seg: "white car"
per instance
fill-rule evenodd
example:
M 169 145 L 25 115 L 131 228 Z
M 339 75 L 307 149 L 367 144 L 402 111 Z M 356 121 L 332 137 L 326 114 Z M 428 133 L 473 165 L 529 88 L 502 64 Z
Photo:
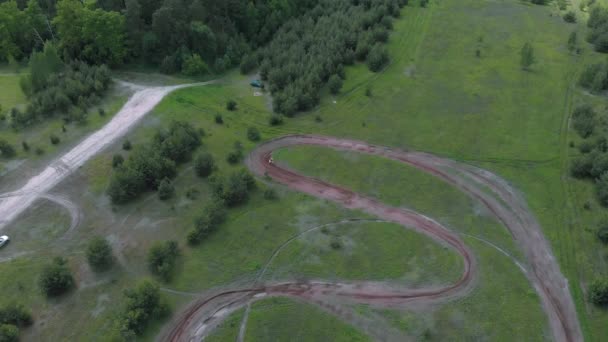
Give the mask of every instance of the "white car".
M 8 243 L 10 239 L 9 238 L 8 236 L 4 235 L 2 236 L 0 236 L 0 247 L 2 247 Z

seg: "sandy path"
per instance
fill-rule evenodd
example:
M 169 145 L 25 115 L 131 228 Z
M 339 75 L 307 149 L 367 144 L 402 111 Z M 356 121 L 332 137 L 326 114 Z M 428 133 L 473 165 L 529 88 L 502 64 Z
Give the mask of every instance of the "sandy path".
M 159 335 L 159 340 L 178 341 L 200 340 L 229 313 L 263 296 L 292 296 L 325 307 L 338 300 L 389 306 L 402 306 L 415 302 L 425 302 L 442 301 L 462 295 L 470 288 L 476 269 L 473 255 L 457 235 L 431 219 L 411 211 L 387 206 L 379 202 L 335 185 L 301 175 L 269 161 L 273 151 L 280 148 L 299 145 L 314 145 L 386 157 L 410 165 L 441 179 L 459 189 L 484 205 L 509 230 L 526 257 L 528 271 L 518 264 L 538 293 L 544 310 L 547 314 L 555 341 L 583 341 L 582 334 L 567 281 L 561 273 L 548 243 L 544 238 L 540 226 L 528 209 L 523 199 L 502 179 L 487 171 L 425 153 L 401 151 L 353 140 L 311 135 L 293 135 L 267 142 L 257 147 L 247 159 L 247 165 L 257 176 L 266 176 L 295 190 L 336 202 L 348 208 L 364 210 L 382 219 L 398 223 L 427 235 L 459 252 L 464 260 L 464 272 L 460 279 L 454 284 L 439 288 L 414 289 L 392 288 L 383 283 L 363 282 L 339 283 L 317 282 L 290 282 L 260 285 L 250 288 L 219 289 L 200 298 L 175 320 L 166 333 Z
M 38 175 L 33 177 L 20 189 L 13 191 L 10 196 L 0 197 L 0 231 L 23 212 L 42 195 L 50 190 L 93 156 L 126 134 L 139 120 L 156 106 L 166 95 L 175 90 L 186 87 L 213 83 L 210 82 L 164 87 L 139 88 L 115 116 L 103 127 L 88 137 L 64 155 L 54 161 Z

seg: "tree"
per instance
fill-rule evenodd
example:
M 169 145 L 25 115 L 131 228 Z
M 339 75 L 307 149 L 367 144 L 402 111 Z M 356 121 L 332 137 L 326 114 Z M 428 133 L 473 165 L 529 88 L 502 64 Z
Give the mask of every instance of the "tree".
M 567 44 L 568 48 L 568 49 L 571 53 L 576 51 L 578 43 L 577 40 L 578 40 L 576 31 L 574 31 L 570 33 Z
M 209 176 L 213 171 L 215 167 L 214 157 L 208 152 L 200 153 L 195 160 L 195 164 L 194 166 L 196 174 L 200 177 L 204 178 Z
M 94 271 L 99 272 L 105 271 L 109 269 L 113 264 L 114 260 L 112 253 L 112 249 L 110 245 L 107 240 L 101 237 L 95 237 L 89 241 L 86 251 L 86 256 L 89 264 Z
M 153 244 L 148 253 L 147 262 L 148 260 L 148 266 L 151 273 L 159 277 L 164 281 L 169 281 L 173 274 L 176 260 L 180 253 L 178 245 L 176 241 L 167 241 L 163 242 L 157 242 Z
M 205 62 L 201 58 L 198 54 L 193 54 L 185 58 L 182 68 L 182 73 L 189 76 L 196 76 L 203 75 L 207 73 L 209 68 Z
M 389 60 L 388 53 L 385 47 L 377 43 L 371 50 L 367 58 L 367 65 L 370 70 L 374 72 L 378 72 L 387 64 Z
M 596 184 L 596 191 L 601 204 L 604 206 L 608 206 L 608 172 L 605 172 L 597 179 Z
M 574 11 L 571 10 L 566 13 L 565 13 L 563 17 L 564 21 L 568 22 L 569 23 L 576 23 L 577 20 L 576 15 L 574 12 Z
M 16 303 L 12 303 L 0 308 L 0 324 L 10 324 L 19 327 L 23 327 L 30 326 L 33 322 L 32 316 L 30 312 L 21 305 Z
M 520 62 L 522 69 L 527 71 L 535 62 L 534 50 L 531 44 L 527 42 L 523 45 L 520 54 L 521 59 Z
M 258 129 L 254 127 L 249 127 L 247 130 L 247 137 L 250 141 L 255 142 L 260 140 L 262 138 Z
M 608 222 L 605 221 L 601 223 L 596 233 L 597 238 L 603 243 L 606 244 L 608 244 Z
M 61 257 L 57 257 L 44 267 L 39 282 L 41 290 L 49 297 L 55 297 L 65 293 L 73 287 L 74 287 L 75 283 L 67 264 L 67 260 Z
M 231 99 L 231 100 L 228 101 L 226 105 L 226 109 L 229 111 L 233 111 L 236 110 L 237 106 L 237 105 L 236 101 L 235 101 Z
M 16 155 L 16 151 L 14 147 L 4 139 L 0 139 L 0 157 L 7 158 L 11 158 L 15 156 Z
M 593 132 L 595 125 L 595 118 L 596 114 L 591 105 L 586 104 L 576 107 L 572 115 L 572 125 L 574 129 L 582 138 L 586 138 L 590 136 Z
M 129 289 L 124 292 L 125 302 L 124 308 L 117 321 L 118 328 L 123 338 L 127 340 L 131 340 L 133 336 L 141 335 L 146 327 L 153 319 L 157 319 L 166 316 L 169 311 L 169 306 L 161 299 L 159 286 L 148 280 L 144 280 L 139 283 L 133 288 Z
M 600 306 L 604 306 L 608 305 L 608 278 L 597 278 L 590 284 L 589 289 L 589 300 L 594 304 Z
M 0 341 L 5 342 L 18 342 L 19 340 L 19 331 L 17 327 L 11 324 L 0 324 Z
M 175 192 L 175 189 L 172 183 L 169 179 L 165 178 L 161 182 L 158 189 L 158 195 L 160 200 L 164 201 L 169 199 L 174 196 Z
M 343 82 L 341 78 L 339 76 L 334 74 L 330 77 L 328 81 L 328 85 L 329 89 L 332 94 L 338 94 L 341 88 L 342 88 Z
M 124 157 L 120 154 L 114 154 L 112 160 L 112 166 L 113 168 L 117 168 L 124 164 Z
M 187 238 L 189 244 L 194 245 L 199 243 L 217 230 L 218 226 L 225 221 L 227 214 L 224 203 L 221 199 L 215 199 L 204 207 L 201 215 L 196 218 L 194 222 L 194 228 L 188 233 Z

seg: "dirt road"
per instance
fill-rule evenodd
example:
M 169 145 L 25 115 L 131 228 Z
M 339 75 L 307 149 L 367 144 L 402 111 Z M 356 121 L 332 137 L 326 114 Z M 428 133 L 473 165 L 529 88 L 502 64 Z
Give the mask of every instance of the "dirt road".
M 50 190 L 93 156 L 126 134 L 141 118 L 155 107 L 166 95 L 175 90 L 186 87 L 209 84 L 213 82 L 200 83 L 162 87 L 136 87 L 137 90 L 111 121 L 99 130 L 88 137 L 64 155 L 54 161 L 39 174 L 31 179 L 20 189 L 16 190 L 5 196 L 0 196 L 0 231 L 23 212 L 42 195 Z
M 381 156 L 407 164 L 439 178 L 464 192 L 481 203 L 509 230 L 526 257 L 525 273 L 539 295 L 543 308 L 547 315 L 551 330 L 556 341 L 583 341 L 582 334 L 567 281 L 561 273 L 548 243 L 544 238 L 540 226 L 519 194 L 499 177 L 487 171 L 425 153 L 400 151 L 359 141 L 312 135 L 292 135 L 267 142 L 257 147 L 247 159 L 247 165 L 257 176 L 266 176 L 295 190 L 336 202 L 348 208 L 366 211 L 382 219 L 398 223 L 408 228 L 414 229 L 453 249 L 464 258 L 464 273 L 456 283 L 442 288 L 411 289 L 391 288 L 387 284 L 367 282 L 335 283 L 325 282 L 286 282 L 278 284 L 267 284 L 246 288 L 218 289 L 201 297 L 179 316 L 164 333 L 159 336 L 159 340 L 174 341 L 184 341 L 199 340 L 231 312 L 257 299 L 267 296 L 289 296 L 315 303 L 331 312 L 337 300 L 391 306 L 403 306 L 413 302 L 426 302 L 441 301 L 463 295 L 472 287 L 475 274 L 477 270 L 474 257 L 459 236 L 427 217 L 408 210 L 387 206 L 377 201 L 332 184 L 300 175 L 271 161 L 272 152 L 277 149 L 299 145 L 314 145 Z

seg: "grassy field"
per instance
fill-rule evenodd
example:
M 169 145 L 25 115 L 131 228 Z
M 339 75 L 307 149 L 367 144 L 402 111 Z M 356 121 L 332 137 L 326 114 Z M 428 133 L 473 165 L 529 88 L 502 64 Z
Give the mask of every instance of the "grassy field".
M 249 315 L 244 340 L 253 342 L 274 341 L 329 341 L 344 342 L 349 341 L 354 342 L 371 341 L 368 337 L 340 320 L 314 306 L 293 301 L 288 299 L 278 298 L 270 298 L 253 303 Z M 242 315 L 242 310 L 231 315 L 217 331 L 206 340 L 213 341 L 234 341 L 238 335 Z
M 541 223 L 573 291 L 587 340 L 599 340 L 608 334 L 607 313 L 584 304 L 585 283 L 595 274 L 607 272 L 605 248 L 601 249 L 588 229 L 600 212 L 595 202 L 593 212 L 582 212 L 582 202 L 593 198 L 590 185 L 570 180 L 566 175 L 570 138 L 564 118 L 584 94 L 571 87 L 581 62 L 600 58 L 586 46 L 582 58 L 567 54 L 566 39 L 576 26 L 565 24 L 552 8 L 512 1 L 447 0 L 431 3 L 429 7 L 406 6 L 389 41 L 391 64 L 380 74 L 371 74 L 362 64 L 347 68 L 347 79 L 340 96 L 325 95 L 320 106 L 311 113 L 301 114 L 279 127 L 268 126 L 269 98 L 255 95 L 246 78 L 230 73 L 218 85 L 180 90 L 166 98 L 128 138 L 136 145 L 146 142 L 156 130 L 174 119 L 187 120 L 208 132 L 202 148 L 215 156 L 222 174 L 239 168 L 225 163 L 225 157 L 238 140 L 247 152 L 256 144 L 246 139 L 247 127 L 258 127 L 264 140 L 288 133 L 315 133 L 356 138 L 383 145 L 424 150 L 487 168 L 501 175 L 522 192 Z M 410 207 L 432 217 L 460 233 L 475 252 L 481 269 L 478 287 L 467 297 L 420 312 L 381 311 L 393 326 L 420 340 L 545 340 L 551 338 L 535 292 L 511 260 L 491 246 L 469 235 L 489 240 L 519 259 L 520 253 L 505 230 L 465 196 L 432 177 L 383 159 L 312 148 L 296 148 L 279 152 L 277 157 L 299 171 L 369 194 L 391 204 Z M 0 264 L 0 273 L 10 274 L 14 284 L 24 283 L 29 305 L 45 316 L 28 337 L 50 336 L 78 339 L 106 334 L 122 289 L 147 274 L 144 253 L 154 240 L 173 238 L 182 242 L 198 211 L 209 199 L 209 184 L 196 178 L 190 164 L 182 165 L 176 184 L 177 198 L 163 203 L 152 193 L 127 206 L 113 208 L 105 195 L 112 154 L 121 153 L 120 142 L 84 166 L 58 189 L 80 205 L 85 214 L 81 226 L 58 247 L 50 248 L 47 254 L 80 253 L 87 238 L 96 233 L 112 240 L 122 266 L 100 280 L 91 275 L 78 254 L 70 258 L 86 285 L 57 303 L 42 299 L 33 283 L 41 262 L 38 253 Z M 247 283 L 257 277 L 275 249 L 306 229 L 351 218 L 370 218 L 274 185 L 259 182 L 259 188 L 247 204 L 230 212 L 228 223 L 198 248 L 184 248 L 176 277 L 164 286 L 183 291 L 196 292 L 230 283 Z M 286 246 L 270 266 L 267 276 L 272 279 L 302 275 L 315 278 L 392 279 L 396 281 L 438 283 L 454 280 L 462 261 L 427 239 L 388 223 L 330 226 L 327 233 L 312 230 Z M 303 340 L 315 338 L 320 331 L 347 333 L 349 326 L 331 331 L 321 329 L 332 319 L 317 309 L 282 300 L 257 302 L 252 308 L 246 339 L 281 340 L 296 331 Z M 526 41 L 534 46 L 538 62 L 529 73 L 519 69 L 519 50 Z M 216 340 L 233 340 L 240 321 L 238 312 L 215 334 Z M 260 192 L 269 185 L 280 193 L 277 202 L 263 199 Z M 336 252 L 327 247 L 334 233 L 345 247 Z M 238 111 L 228 112 L 224 107 L 229 98 L 238 101 Z M 168 296 L 176 308 L 191 297 Z M 40 222 L 20 220 L 9 230 L 25 224 L 43 227 Z M 193 188 L 200 192 L 198 199 L 187 199 L 184 194 Z M 148 330 L 148 340 L 161 328 L 158 324 Z M 214 123 L 215 114 L 223 115 L 224 125 Z M 20 287 L 10 287 L 9 293 L 19 295 Z M 68 337 L 61 334 L 65 329 L 73 333 Z M 373 96 L 363 95 L 369 86 Z M 100 306 L 104 308 L 99 315 L 93 315 Z M 28 266 L 33 272 L 18 271 Z M 79 321 L 78 327 L 64 328 Z

